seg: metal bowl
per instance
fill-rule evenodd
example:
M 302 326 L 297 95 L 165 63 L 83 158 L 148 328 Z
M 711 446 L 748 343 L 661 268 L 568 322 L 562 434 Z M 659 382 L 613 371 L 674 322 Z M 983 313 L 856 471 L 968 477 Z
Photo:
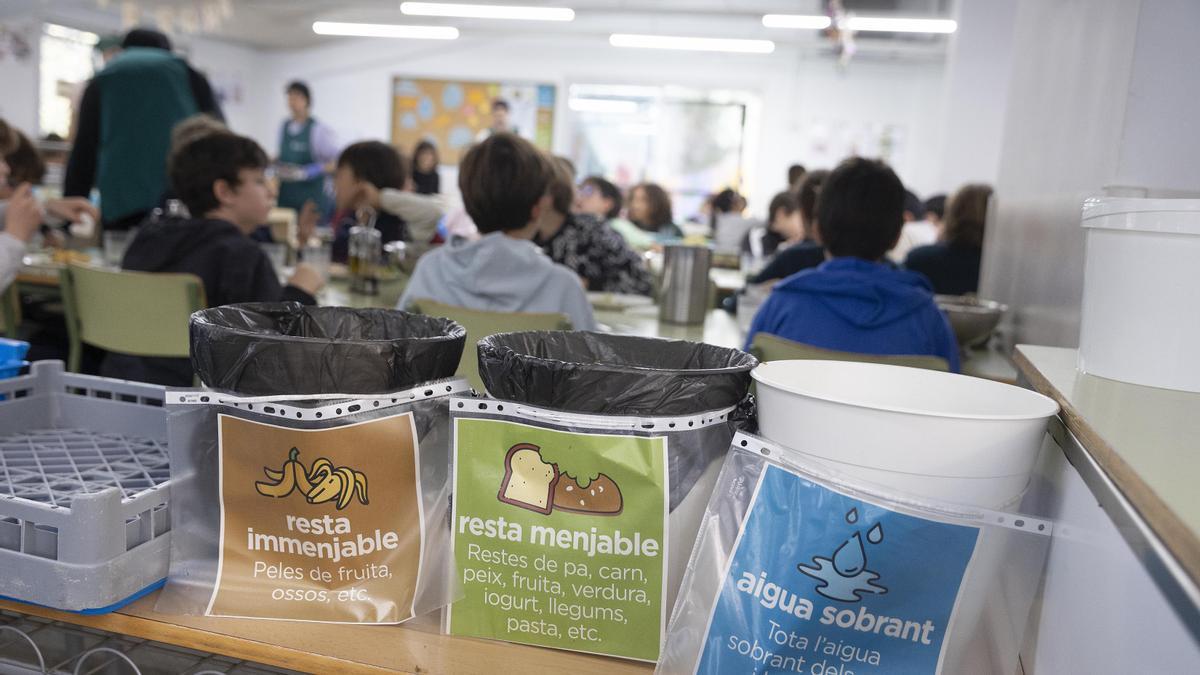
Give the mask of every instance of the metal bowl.
M 937 304 L 946 314 L 960 346 L 964 349 L 985 342 L 992 334 L 1003 315 L 1008 309 L 1007 305 L 994 301 L 981 299 L 974 296 L 960 296 L 938 295 L 934 297 Z

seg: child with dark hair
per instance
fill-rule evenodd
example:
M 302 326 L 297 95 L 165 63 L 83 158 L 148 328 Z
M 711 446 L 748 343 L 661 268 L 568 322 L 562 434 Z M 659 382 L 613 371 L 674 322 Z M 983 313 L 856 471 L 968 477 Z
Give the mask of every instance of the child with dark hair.
M 419 194 L 440 194 L 440 179 L 438 168 L 440 162 L 436 145 L 431 141 L 427 139 L 418 143 L 413 152 L 412 169 L 412 176 L 415 187 L 415 191 Z
M 650 295 L 652 291 L 652 278 L 641 257 L 602 218 L 586 213 L 572 213 L 571 207 L 575 198 L 573 176 L 568 160 L 560 157 L 553 158 L 555 173 L 550 186 L 551 208 L 544 210 L 537 240 L 552 260 L 573 270 L 585 284 L 587 290 L 640 295 Z
M 923 203 L 925 214 L 925 219 L 934 225 L 940 227 L 943 221 L 947 200 L 946 194 L 936 194 L 926 199 Z
M 42 222 L 44 211 L 33 194 L 32 185 L 27 182 L 12 181 L 14 187 L 10 190 L 11 169 L 6 160 L 19 148 L 21 134 L 0 118 L 0 187 L 3 194 L 0 198 L 0 290 L 7 288 L 12 282 L 21 266 L 26 246 Z
M 898 240 L 904 222 L 905 190 L 893 171 L 883 162 L 856 158 L 844 161 L 827 177 L 817 203 L 817 236 L 828 252 L 829 260 L 816 269 L 802 271 L 777 284 L 754 318 L 747 341 L 747 348 L 758 331 L 826 349 L 881 355 L 930 355 L 945 358 L 954 372 L 959 370 L 958 346 L 947 320 L 934 302 L 931 287 L 922 275 L 893 268 L 881 261 Z
M 368 195 L 373 191 L 377 193 L 383 189 L 402 190 L 408 177 L 407 169 L 398 152 L 390 145 L 377 141 L 365 141 L 352 144 L 343 150 L 337 160 L 333 183 L 336 211 L 343 216 L 334 226 L 335 234 L 332 253 L 333 261 L 345 262 L 348 255 L 349 229 L 357 223 L 356 212 L 365 207 L 377 207 L 369 202 Z M 386 211 L 378 210 L 376 214 L 375 226 L 380 232 L 383 243 L 408 239 L 408 232 L 404 220 Z
M 334 189 L 337 212 L 343 216 L 334 226 L 335 232 L 332 259 L 341 263 L 347 259 L 350 228 L 357 222 L 356 214 L 361 208 L 375 209 L 375 226 L 380 232 L 383 244 L 399 240 L 416 243 L 419 254 L 434 237 L 438 222 L 445 213 L 444 203 L 437 196 L 416 194 L 405 190 L 409 177 L 407 166 L 393 146 L 378 141 L 364 141 L 347 146 L 337 160 L 337 169 L 334 176 Z M 310 208 L 301 214 L 299 229 L 303 231 L 314 229 L 318 215 Z
M 628 215 L 630 220 L 640 229 L 663 238 L 677 238 L 682 236 L 682 231 L 674 222 L 671 199 L 665 189 L 655 183 L 641 183 L 630 190 Z
M 768 215 L 765 226 L 755 228 L 744 237 L 742 244 L 742 251 L 751 253 L 757 258 L 771 258 L 778 251 L 803 240 L 804 229 L 799 210 L 799 204 L 795 193 L 789 190 L 775 194 L 768 207 Z
M 419 260 L 397 308 L 405 309 L 418 300 L 426 299 L 461 307 L 492 311 L 552 313 L 564 313 L 578 330 L 595 330 L 595 321 L 580 279 L 569 269 L 552 261 L 532 242 L 548 209 L 554 208 L 550 189 L 555 173 L 550 160 L 529 142 L 511 133 L 497 133 L 470 149 L 459 163 L 459 186 L 467 213 L 484 236 L 475 242 L 452 242 L 434 250 Z
M 639 250 L 651 248 L 656 242 L 654 236 L 641 229 L 630 221 L 621 217 L 624 199 L 620 190 L 616 185 L 600 176 L 593 175 L 586 178 L 580 185 L 574 207 L 577 213 L 588 214 L 603 218 L 608 226 L 622 237 L 629 246 Z
M 123 269 L 142 272 L 191 273 L 202 279 L 208 305 L 289 300 L 315 305 L 315 295 L 324 283 L 320 274 L 308 264 L 299 264 L 286 287 L 281 285 L 270 259 L 249 236 L 266 219 L 275 197 L 264 172 L 268 164 L 267 156 L 253 140 L 218 130 L 182 146 L 169 158 L 168 169 L 172 189 L 193 216 L 188 218 L 165 217 L 145 223 L 129 246 L 122 263 Z M 105 359 L 101 374 L 171 386 L 191 386 L 192 368 L 188 359 L 144 358 L 112 353 Z
M 575 210 L 580 213 L 590 214 L 606 219 L 612 219 L 620 217 L 624 201 L 619 188 L 609 181 L 600 176 L 589 176 L 581 182 L 575 204 Z
M 815 214 L 817 199 L 823 184 L 830 172 L 823 170 L 814 170 L 805 174 L 797 187 L 796 202 L 800 228 L 799 240 L 791 239 L 760 272 L 749 280 L 751 284 L 761 284 L 783 279 L 803 270 L 819 266 L 825 261 L 825 252 L 823 247 L 815 241 Z

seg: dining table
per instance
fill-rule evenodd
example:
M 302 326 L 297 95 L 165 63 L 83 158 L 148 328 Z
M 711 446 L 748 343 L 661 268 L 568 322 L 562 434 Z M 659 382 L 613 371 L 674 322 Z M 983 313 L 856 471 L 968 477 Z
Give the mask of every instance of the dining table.
M 684 340 L 706 343 L 729 348 L 743 348 L 747 334 L 733 313 L 719 308 L 709 309 L 701 322 L 685 324 L 670 322 L 659 318 L 659 305 L 652 299 L 605 293 L 589 293 L 599 332 Z M 408 281 L 402 272 L 389 269 L 381 276 L 376 293 L 366 294 L 352 291 L 344 266 L 334 264 L 331 268 L 327 283 L 316 295 L 319 305 L 359 308 L 395 308 Z M 982 347 L 964 349 L 962 356 L 962 373 L 1010 383 L 1017 380 L 1017 372 L 1007 351 L 992 341 Z M 22 294 L 52 300 L 59 295 L 58 274 L 63 265 L 43 253 L 26 257 L 26 263 L 19 272 L 16 281 Z M 744 280 L 736 270 L 713 268 L 711 276 L 714 285 L 722 292 L 735 293 Z M 93 264 L 117 269 L 105 262 L 99 251 L 90 251 Z M 290 266 L 277 269 L 282 283 L 291 275 Z

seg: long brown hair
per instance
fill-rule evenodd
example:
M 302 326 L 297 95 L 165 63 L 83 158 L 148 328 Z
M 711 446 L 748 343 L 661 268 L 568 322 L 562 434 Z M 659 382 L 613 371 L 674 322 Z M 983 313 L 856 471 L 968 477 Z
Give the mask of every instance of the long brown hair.
M 798 203 L 806 238 L 811 240 L 815 235 L 815 220 L 816 206 L 821 187 L 829 174 L 828 170 L 819 169 L 805 173 L 796 188 Z
M 641 229 L 656 232 L 660 228 L 669 224 L 674 224 L 671 200 L 667 192 L 659 185 L 652 183 L 642 183 L 633 187 L 630 193 L 632 199 L 632 192 L 640 189 L 644 191 L 645 196 L 649 204 L 648 222 L 640 222 L 634 221 Z
M 993 193 L 991 186 L 984 184 L 966 184 L 954 193 L 946 205 L 942 237 L 943 241 L 949 244 L 978 248 L 983 246 L 984 232 L 988 203 Z
M 0 117 L 0 155 L 6 155 L 17 149 L 19 143 L 18 132 Z

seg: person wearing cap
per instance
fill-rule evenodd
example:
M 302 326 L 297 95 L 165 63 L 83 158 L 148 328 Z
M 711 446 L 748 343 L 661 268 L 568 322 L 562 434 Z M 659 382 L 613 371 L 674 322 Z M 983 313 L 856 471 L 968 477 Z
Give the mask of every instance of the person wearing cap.
M 157 205 L 167 186 L 166 161 L 172 128 L 180 121 L 199 112 L 224 120 L 216 97 L 207 79 L 182 59 L 171 52 L 172 46 L 166 35 L 150 29 L 133 29 L 123 39 L 120 52 L 88 83 L 81 100 L 75 141 L 65 174 L 63 192 L 65 196 L 88 197 L 93 187 L 100 191 L 101 221 L 105 229 L 122 230 L 135 226 Z

